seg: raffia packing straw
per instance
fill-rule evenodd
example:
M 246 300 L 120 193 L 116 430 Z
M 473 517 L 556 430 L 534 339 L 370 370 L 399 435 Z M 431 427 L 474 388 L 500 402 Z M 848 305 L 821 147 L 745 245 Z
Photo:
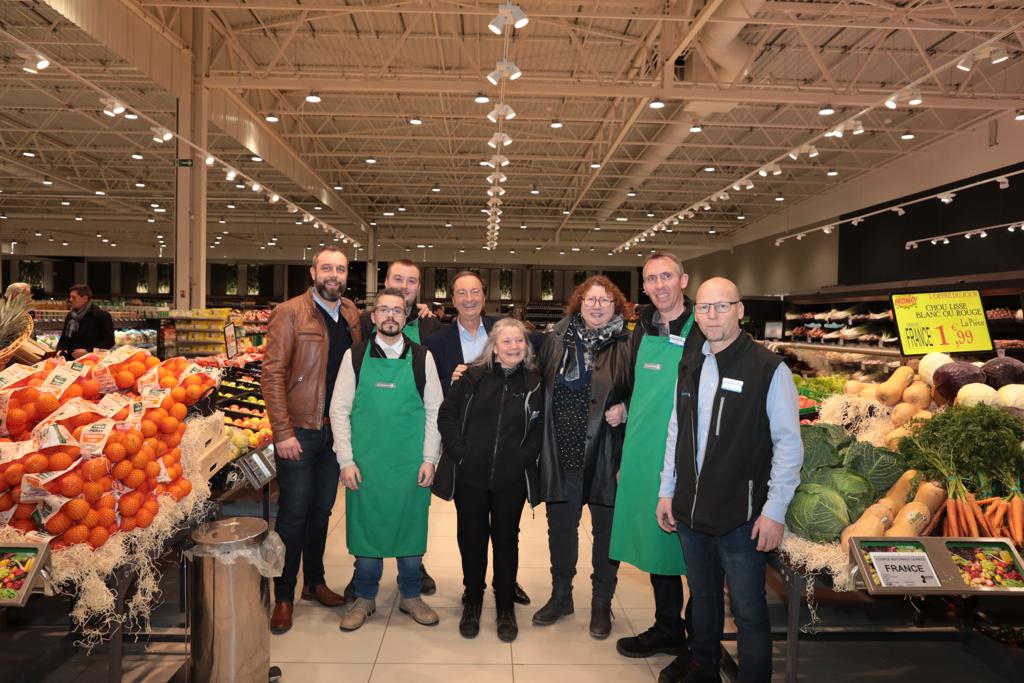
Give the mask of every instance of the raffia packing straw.
M 65 391 L 90 367 L 79 362 L 65 363 L 56 366 L 44 380 L 44 382 L 37 388 L 41 392 L 48 392 L 54 394 L 57 398 L 61 398 Z

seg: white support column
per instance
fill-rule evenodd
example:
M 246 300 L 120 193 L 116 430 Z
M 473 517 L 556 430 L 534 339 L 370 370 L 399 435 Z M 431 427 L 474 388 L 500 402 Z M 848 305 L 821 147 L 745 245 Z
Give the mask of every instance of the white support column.
M 206 168 L 203 155 L 180 141 L 177 145 L 177 160 L 191 160 L 192 167 L 176 167 L 175 266 L 175 309 L 204 308 L 206 304 L 207 273 L 206 262 Z M 192 141 L 201 148 L 207 148 L 207 136 L 208 98 L 204 87 L 208 63 L 208 12 L 203 9 L 192 10 L 191 23 L 185 21 L 183 27 L 186 41 L 192 45 L 191 74 L 181 74 L 183 78 L 190 76 L 191 88 L 182 92 L 177 102 L 177 122 L 178 134 Z

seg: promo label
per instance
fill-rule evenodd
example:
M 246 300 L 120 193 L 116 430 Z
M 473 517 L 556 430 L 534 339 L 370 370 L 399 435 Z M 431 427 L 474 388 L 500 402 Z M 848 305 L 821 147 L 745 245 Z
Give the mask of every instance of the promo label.
M 979 290 L 955 291 L 900 294 L 891 294 L 894 315 L 902 349 L 904 355 L 922 355 L 933 352 L 956 353 L 993 350 L 993 346 Z

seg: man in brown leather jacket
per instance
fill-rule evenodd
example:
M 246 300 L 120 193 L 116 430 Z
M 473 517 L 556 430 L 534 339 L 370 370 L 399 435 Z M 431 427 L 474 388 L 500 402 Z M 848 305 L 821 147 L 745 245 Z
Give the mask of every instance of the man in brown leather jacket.
M 275 579 L 275 607 L 271 621 L 271 632 L 283 633 L 292 627 L 294 596 L 300 559 L 305 580 L 300 597 L 331 607 L 343 604 L 345 599 L 325 586 L 323 559 L 330 515 L 336 499 L 340 472 L 333 448 L 333 436 L 328 417 L 329 402 L 344 352 L 362 338 L 356 305 L 342 295 L 347 285 L 348 261 L 341 249 L 329 245 L 315 254 L 310 272 L 314 284 L 308 291 L 275 307 L 269 319 L 261 386 L 274 436 L 279 497 L 276 530 L 286 546 L 284 573 Z

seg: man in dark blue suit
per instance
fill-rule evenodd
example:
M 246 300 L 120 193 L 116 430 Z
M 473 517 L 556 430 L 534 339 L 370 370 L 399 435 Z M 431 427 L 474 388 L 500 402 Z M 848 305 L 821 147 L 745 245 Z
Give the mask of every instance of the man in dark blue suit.
M 443 390 L 447 394 L 452 382 L 452 376 L 458 366 L 471 363 L 482 353 L 489 333 L 497 318 L 484 315 L 486 299 L 486 285 L 476 273 L 467 270 L 458 272 L 452 281 L 452 299 L 458 315 L 453 322 L 434 333 L 425 343 L 433 356 Z

